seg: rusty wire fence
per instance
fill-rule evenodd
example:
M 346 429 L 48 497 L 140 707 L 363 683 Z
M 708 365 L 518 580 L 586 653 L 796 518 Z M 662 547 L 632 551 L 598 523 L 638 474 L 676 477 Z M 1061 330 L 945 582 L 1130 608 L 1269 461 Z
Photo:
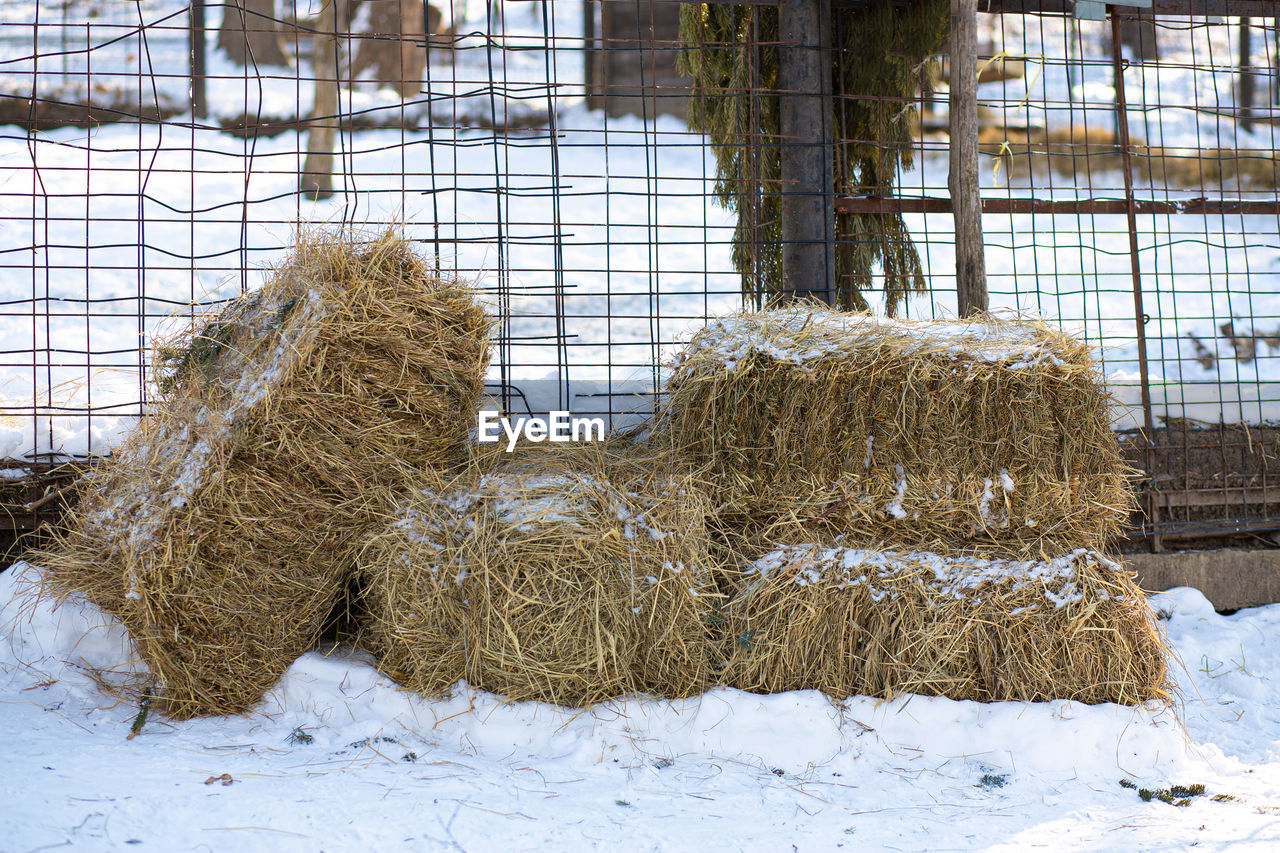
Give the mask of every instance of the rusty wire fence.
M 150 342 L 262 281 L 263 268 L 284 257 L 298 227 L 401 228 L 442 270 L 477 282 L 502 320 L 488 392 L 509 412 L 568 409 L 625 425 L 642 416 L 661 380 L 661 364 L 706 318 L 743 305 L 743 283 L 731 260 L 736 216 L 716 199 L 716 155 L 707 137 L 686 125 L 690 83 L 676 72 L 678 3 L 635 0 L 581 3 L 388 0 L 249 0 L 193 4 L 176 0 L 0 0 L 0 446 L 10 527 L 29 530 L 57 495 L 59 467 L 108 452 L 146 407 Z M 1116 403 L 1117 434 L 1144 477 L 1133 537 L 1149 545 L 1239 537 L 1270 542 L 1280 527 L 1280 166 L 1275 149 L 1280 102 L 1276 21 L 1258 1 L 1157 2 L 1157 11 L 1098 21 L 1073 19 L 1070 3 L 981 3 L 1005 13 L 980 15 L 980 141 L 985 243 L 992 308 L 1035 312 L 1096 343 Z M 914 166 L 898 174 L 892 193 L 850 184 L 833 186 L 833 205 L 845 214 L 900 215 L 923 265 L 925 289 L 904 299 L 899 313 L 918 318 L 955 312 L 954 235 L 947 185 L 947 67 L 940 57 L 911 68 L 921 83 L 910 96 L 880 105 L 911 126 Z M 748 39 L 700 49 L 766 51 L 776 44 Z M 836 234 L 845 244 L 885 238 L 874 231 Z M 884 312 L 883 282 L 873 277 L 868 302 Z M 761 137 L 761 147 L 795 142 Z

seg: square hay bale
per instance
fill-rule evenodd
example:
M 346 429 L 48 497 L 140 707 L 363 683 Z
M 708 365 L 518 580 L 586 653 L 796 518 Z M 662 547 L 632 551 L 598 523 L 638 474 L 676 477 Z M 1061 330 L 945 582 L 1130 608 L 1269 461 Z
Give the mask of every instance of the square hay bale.
M 123 446 L 85 479 L 78 506 L 43 559 L 55 595 L 83 594 L 123 620 L 154 677 L 155 707 L 172 717 L 241 712 L 253 706 L 298 655 L 312 644 L 350 579 L 358 534 L 388 510 L 398 485 L 424 467 L 440 465 L 460 453 L 471 428 L 487 362 L 491 322 L 469 287 L 439 278 L 392 232 L 365 244 L 347 235 L 306 235 L 263 287 L 232 301 L 222 312 L 156 351 L 160 398 Z
M 719 598 L 714 586 L 703 499 L 690 482 L 657 459 L 584 446 L 563 451 L 540 446 L 487 473 L 477 470 L 448 483 L 430 481 L 410 492 L 390 523 L 370 539 L 361 555 L 363 644 L 375 653 L 381 667 L 404 687 L 433 695 L 464 677 L 472 686 L 518 700 L 537 700 L 571 706 L 586 705 L 640 691 L 675 698 L 700 692 L 711 680 L 712 627 Z
M 1110 428 L 1108 395 L 1087 345 L 1040 322 L 996 318 L 943 322 L 892 320 L 807 306 L 722 317 L 698 333 L 675 361 L 653 437 L 704 470 L 717 503 L 716 521 L 722 532 L 793 542 L 846 533 L 887 547 L 980 549 L 995 555 L 1059 554 L 1077 547 L 1099 548 L 1118 532 L 1132 506 L 1126 465 Z
M 1168 699 L 1165 647 L 1144 596 L 1130 573 L 1098 553 L 1082 549 L 1049 561 L 1021 561 L 805 544 L 781 547 L 756 560 L 746 571 L 747 587 L 725 610 L 729 662 L 723 679 L 732 686 L 762 693 L 814 688 L 838 698 L 859 694 L 888 698 L 906 692 L 982 701 L 1042 701 L 1058 699 L 1129 704 Z

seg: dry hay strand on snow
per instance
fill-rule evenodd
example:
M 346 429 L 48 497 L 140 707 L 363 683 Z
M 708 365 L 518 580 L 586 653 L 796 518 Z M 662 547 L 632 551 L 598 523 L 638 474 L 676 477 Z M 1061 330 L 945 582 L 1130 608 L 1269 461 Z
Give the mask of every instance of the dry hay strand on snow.
M 403 240 L 390 233 L 365 244 L 344 236 L 306 235 L 262 288 L 232 301 L 221 313 L 156 351 L 160 399 L 121 448 L 85 479 L 78 508 L 42 560 L 55 595 L 83 594 L 123 620 L 157 682 L 156 708 L 173 717 L 240 712 L 252 707 L 298 655 L 312 644 L 351 576 L 355 537 L 390 508 L 395 488 L 417 470 L 443 463 L 462 451 L 481 389 L 491 323 L 470 288 L 435 276 Z
M 691 482 L 651 453 L 624 452 L 588 445 L 563 450 L 536 446 L 488 473 L 474 470 L 449 482 L 428 480 L 410 492 L 389 525 L 368 540 L 360 558 L 364 644 L 377 654 L 381 668 L 404 686 L 426 694 L 438 693 L 463 677 L 471 686 L 518 700 L 537 700 L 571 706 L 587 705 L 636 692 L 683 698 L 704 689 L 711 681 L 712 623 L 718 610 L 705 523 L 705 501 Z
M 919 552 L 892 552 L 807 544 L 780 548 L 755 561 L 747 571 L 747 590 L 725 608 L 729 662 L 723 681 L 741 689 L 759 692 L 817 689 L 837 698 L 858 694 L 887 698 L 906 692 L 982 701 L 1041 701 L 1058 699 L 1129 704 L 1168 699 L 1165 648 L 1143 594 L 1124 568 L 1092 551 L 1078 550 L 1054 560 L 1021 562 Z
M 652 441 L 669 446 L 702 471 L 716 505 L 714 520 L 720 534 L 793 542 L 846 533 L 893 547 L 980 550 L 993 555 L 1059 554 L 1078 547 L 1100 548 L 1120 527 L 1132 505 L 1127 469 L 1109 425 L 1108 396 L 1087 345 L 1040 322 L 992 318 L 944 322 L 891 320 L 807 305 L 717 319 L 697 334 L 676 359 Z

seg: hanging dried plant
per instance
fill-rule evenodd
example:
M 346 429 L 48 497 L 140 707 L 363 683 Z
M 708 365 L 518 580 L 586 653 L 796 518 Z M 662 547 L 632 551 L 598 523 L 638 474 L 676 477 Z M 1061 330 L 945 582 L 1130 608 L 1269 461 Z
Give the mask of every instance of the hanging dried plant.
M 781 137 L 777 88 L 779 26 L 776 6 L 689 3 L 681 7 L 681 40 L 687 45 L 677 64 L 694 81 L 688 123 L 709 136 L 717 157 L 716 195 L 739 216 L 734 237 L 733 263 L 742 276 L 743 293 L 757 307 L 782 292 L 780 170 Z M 899 172 L 911 167 L 916 95 L 924 64 L 945 47 L 949 18 L 949 0 L 918 0 L 905 4 L 891 0 L 871 0 L 863 6 L 832 11 L 832 60 L 835 193 L 891 195 Z M 865 309 L 867 292 L 880 282 L 888 312 L 893 314 L 908 292 L 925 289 L 919 255 L 900 214 L 836 214 L 836 302 L 841 309 Z

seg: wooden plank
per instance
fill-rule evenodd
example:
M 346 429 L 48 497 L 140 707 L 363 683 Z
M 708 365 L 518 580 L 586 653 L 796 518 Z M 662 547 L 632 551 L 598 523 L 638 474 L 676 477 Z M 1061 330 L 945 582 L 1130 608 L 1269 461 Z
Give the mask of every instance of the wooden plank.
M 34 530 L 43 523 L 52 521 L 56 516 L 51 512 L 42 518 L 29 513 L 12 514 L 6 510 L 0 509 L 0 533 L 20 534 Z

